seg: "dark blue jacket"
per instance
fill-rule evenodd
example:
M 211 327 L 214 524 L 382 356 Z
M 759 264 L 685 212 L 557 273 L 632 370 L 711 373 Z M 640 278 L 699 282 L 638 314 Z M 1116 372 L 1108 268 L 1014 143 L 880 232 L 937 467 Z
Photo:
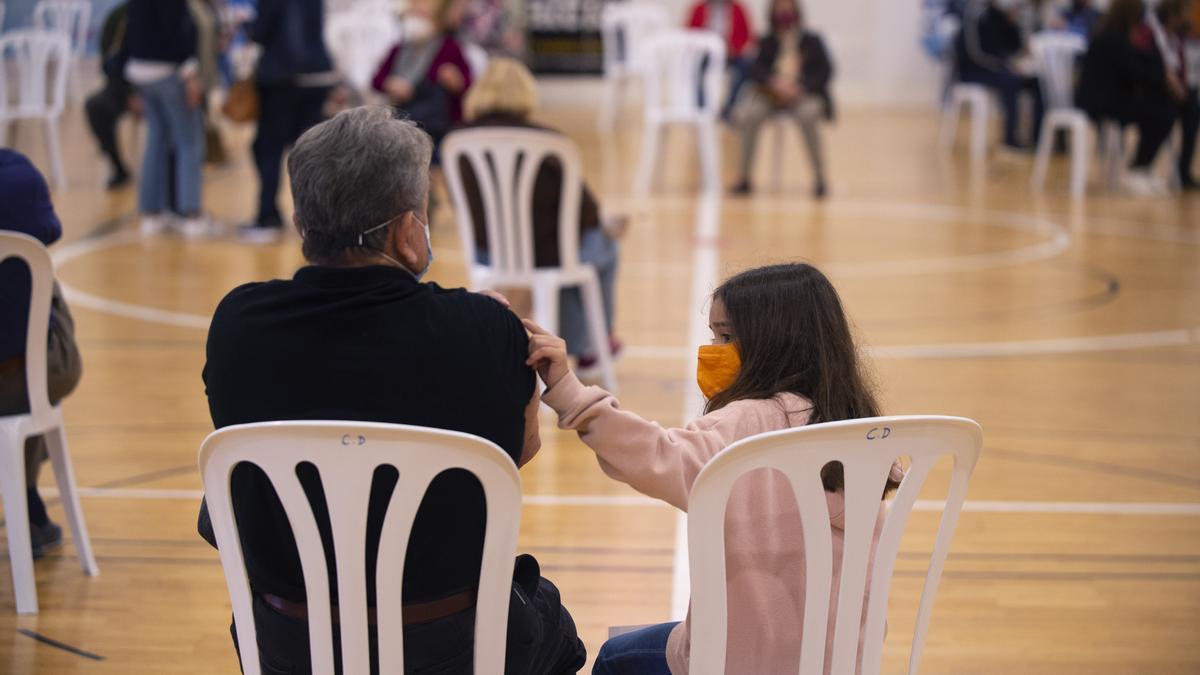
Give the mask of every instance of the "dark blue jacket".
M 126 42 L 128 57 L 132 59 L 180 64 L 195 56 L 197 51 L 197 31 L 185 0 L 130 0 L 127 12 L 127 31 Z
M 251 39 L 263 47 L 257 69 L 256 80 L 262 84 L 288 84 L 300 75 L 332 71 L 332 64 L 324 43 L 324 9 L 322 0 L 259 0 L 256 19 L 250 33 Z

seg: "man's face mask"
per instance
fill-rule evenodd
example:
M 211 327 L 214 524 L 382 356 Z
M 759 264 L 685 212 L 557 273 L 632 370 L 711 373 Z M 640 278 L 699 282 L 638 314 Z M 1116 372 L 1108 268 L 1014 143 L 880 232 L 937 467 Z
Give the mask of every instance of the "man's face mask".
M 739 352 L 734 342 L 715 345 L 704 345 L 699 348 L 697 368 L 697 382 L 701 391 L 707 399 L 711 399 L 718 394 L 728 389 L 736 379 L 741 367 L 741 361 Z
M 412 217 L 422 223 L 425 231 L 427 248 L 427 261 L 425 267 L 419 272 L 412 270 L 408 270 L 414 275 L 418 281 L 422 281 L 432 264 L 434 258 L 431 241 L 431 232 L 429 223 L 420 219 L 414 212 Z M 358 245 L 362 247 L 366 247 L 364 236 L 377 230 L 388 227 L 401 216 L 397 216 L 381 224 L 360 233 L 358 239 Z M 407 266 L 380 250 L 372 249 L 378 254 L 399 266 L 407 270 Z

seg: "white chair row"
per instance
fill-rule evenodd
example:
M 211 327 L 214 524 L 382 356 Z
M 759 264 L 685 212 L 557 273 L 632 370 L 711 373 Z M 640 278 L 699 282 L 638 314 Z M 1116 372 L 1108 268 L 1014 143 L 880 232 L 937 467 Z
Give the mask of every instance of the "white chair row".
M 50 175 L 55 188 L 60 190 L 67 186 L 58 135 L 58 121 L 65 107 L 68 75 L 71 59 L 71 46 L 69 38 L 62 33 L 35 29 L 22 29 L 6 32 L 0 36 L 0 83 L 0 146 L 5 145 L 8 129 L 11 123 L 22 120 L 42 121 L 44 128 L 46 151 L 50 165 Z
M 864 590 L 870 587 L 861 671 L 869 675 L 879 674 L 890 585 L 902 535 L 921 488 L 940 459 L 953 458 L 950 485 L 917 614 L 907 672 L 917 673 L 942 571 L 971 476 L 983 446 L 980 427 L 971 420 L 944 417 L 888 417 L 821 424 L 752 437 L 723 450 L 699 473 L 689 501 L 689 549 L 692 589 L 692 673 L 714 675 L 725 672 L 727 620 L 723 514 L 734 484 L 748 472 L 764 468 L 777 469 L 791 481 L 803 521 L 806 569 L 794 571 L 806 581 L 806 603 L 799 675 L 854 672 L 864 613 Z M 329 580 L 324 550 L 313 512 L 295 471 L 300 463 L 312 463 L 320 473 L 332 525 L 339 601 L 341 662 L 347 674 L 368 671 L 368 615 L 364 556 L 369 487 L 378 466 L 396 467 L 400 480 L 391 498 L 378 552 L 377 615 L 380 672 L 403 672 L 402 574 L 408 535 L 429 482 L 443 470 L 461 468 L 475 473 L 485 494 L 488 512 L 475 625 L 475 673 L 503 673 L 511 577 L 521 513 L 521 485 L 515 464 L 500 448 L 483 439 L 452 432 L 394 425 L 345 422 L 298 421 L 234 426 L 212 433 L 200 449 L 199 464 L 234 614 L 245 674 L 260 674 L 251 592 L 232 505 L 230 482 L 234 468 L 245 461 L 259 466 L 272 482 L 295 533 L 306 586 L 313 672 L 332 673 L 334 664 Z M 833 460 L 844 464 L 846 505 L 841 581 L 831 663 L 824 662 L 833 559 L 829 517 L 819 472 Z M 874 576 L 866 574 L 881 492 L 895 458 L 910 456 L 911 466 L 891 504 L 875 554 Z M 353 452 L 345 452 L 345 438 L 355 439 Z
M 81 565 L 86 574 L 94 576 L 99 572 L 91 547 L 79 499 L 66 439 L 61 406 L 51 404 L 48 395 L 47 372 L 47 341 L 53 281 L 52 266 L 48 252 L 40 242 L 24 234 L 0 232 L 0 263 L 10 258 L 22 261 L 29 267 L 32 285 L 25 357 L 25 374 L 30 413 L 0 417 L 0 496 L 3 500 L 5 522 L 17 613 L 34 614 L 38 612 L 37 590 L 34 574 L 26 495 L 24 445 L 27 438 L 44 434 L 61 498 Z

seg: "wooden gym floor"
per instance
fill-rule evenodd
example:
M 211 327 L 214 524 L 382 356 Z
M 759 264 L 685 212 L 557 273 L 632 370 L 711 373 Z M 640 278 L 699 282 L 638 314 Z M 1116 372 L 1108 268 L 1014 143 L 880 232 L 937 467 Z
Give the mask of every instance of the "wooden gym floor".
M 774 143 L 762 143 L 760 192 L 752 198 L 696 197 L 695 151 L 683 132 L 672 137 L 655 198 L 640 201 L 628 196 L 639 139 L 633 115 L 617 135 L 597 135 L 588 106 L 549 105 L 540 118 L 569 132 L 581 146 L 588 178 L 607 209 L 635 214 L 622 251 L 617 325 L 628 350 L 618 369 L 624 406 L 673 426 L 697 406 L 688 369 L 703 326 L 702 296 L 728 273 L 771 261 L 808 259 L 830 272 L 870 353 L 888 413 L 964 414 L 983 423 L 987 441 L 943 580 L 923 663 L 924 673 L 1197 673 L 1200 664 L 1200 197 L 1135 200 L 1101 192 L 1073 205 L 1059 165 L 1043 198 L 1029 195 L 1029 162 L 993 160 L 983 174 L 969 172 L 964 159 L 935 153 L 936 119 L 930 111 L 850 111 L 828 135 L 833 194 L 825 204 L 811 203 L 796 133 L 788 129 L 784 150 L 788 177 L 777 189 L 766 176 Z M 203 243 L 136 236 L 133 189 L 110 195 L 99 188 L 106 176 L 77 107 L 62 120 L 70 187 L 54 196 L 67 233 L 56 249 L 59 277 L 70 291 L 86 368 L 81 386 L 65 404 L 71 450 L 102 575 L 83 577 L 70 544 L 37 564 L 41 615 L 15 616 L 7 558 L 0 554 L 0 673 L 230 673 L 238 668 L 228 632 L 229 607 L 218 557 L 194 532 L 199 489 L 195 452 L 211 428 L 200 378 L 207 317 L 223 294 L 241 282 L 289 275 L 301 262 L 295 236 L 275 248 L 247 248 L 224 239 Z M 611 626 L 666 621 L 687 591 L 676 583 L 676 514 L 603 477 L 586 447 L 543 416 L 544 451 L 522 474 L 527 498 L 520 548 L 540 557 L 594 656 Z M 885 673 L 903 670 L 923 571 L 938 513 L 917 512 L 903 544 L 890 607 Z M 205 204 L 215 216 L 233 224 L 251 215 L 257 187 L 247 148 L 250 130 L 228 133 L 231 162 L 206 172 Z M 445 285 L 462 285 L 465 277 L 452 214 L 443 207 L 433 228 L 437 260 L 429 277 Z M 45 168 L 38 129 L 25 124 L 15 143 Z M 99 661 L 35 641 L 25 629 L 103 658 Z M 731 182 L 735 140 L 725 137 L 725 180 Z

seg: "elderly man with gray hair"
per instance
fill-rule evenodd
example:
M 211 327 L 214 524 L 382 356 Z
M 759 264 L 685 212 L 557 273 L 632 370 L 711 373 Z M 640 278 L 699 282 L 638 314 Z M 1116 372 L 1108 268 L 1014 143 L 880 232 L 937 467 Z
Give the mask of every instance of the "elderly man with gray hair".
M 495 298 L 421 282 L 432 260 L 427 211 L 432 140 L 412 123 L 395 119 L 386 107 L 353 108 L 309 130 L 297 141 L 288 161 L 297 224 L 308 263 L 290 279 L 247 284 L 231 291 L 218 306 L 209 331 L 204 379 L 214 427 L 275 420 L 328 419 L 410 424 L 469 433 L 494 441 L 520 466 L 531 460 L 540 446 L 534 374 L 526 364 L 528 339 L 519 319 Z M 420 673 L 471 673 L 474 609 L 486 515 L 483 493 L 474 476 L 462 470 L 439 475 L 425 496 L 412 531 L 403 576 L 405 670 Z M 251 585 L 261 658 L 265 672 L 310 673 L 306 593 L 295 541 L 276 493 L 260 469 L 244 464 L 233 473 L 232 490 Z M 587 658 L 571 617 L 531 556 L 521 556 L 516 563 L 508 629 L 507 673 L 575 673 Z M 368 603 L 374 605 L 377 550 L 383 517 L 398 476 L 381 470 L 372 481 L 367 529 Z M 318 474 L 300 472 L 329 556 L 332 551 L 330 525 Z M 200 535 L 216 546 L 204 505 L 200 517 Z M 376 636 L 372 635 L 372 671 L 378 672 Z

